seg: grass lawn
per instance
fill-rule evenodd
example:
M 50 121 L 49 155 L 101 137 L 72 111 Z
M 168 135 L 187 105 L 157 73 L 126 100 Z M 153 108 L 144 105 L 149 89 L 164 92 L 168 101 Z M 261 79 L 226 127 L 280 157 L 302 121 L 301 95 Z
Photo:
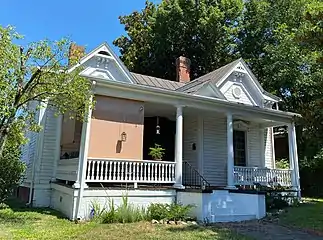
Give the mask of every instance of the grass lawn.
M 288 209 L 286 213 L 281 215 L 280 220 L 283 224 L 289 225 L 301 228 L 308 230 L 312 230 L 317 231 L 323 233 L 323 199 L 306 199 L 306 202 L 301 204 L 299 207 L 293 207 Z
M 201 239 L 225 240 L 229 239 L 236 240 L 245 240 L 250 239 L 239 235 L 235 234 L 226 229 L 221 229 L 213 227 L 187 226 L 152 225 L 151 223 L 146 222 L 127 224 L 100 224 L 91 222 L 77 224 L 63 218 L 55 211 L 47 209 L 32 209 L 31 208 L 13 207 L 0 210 L 0 239 L 44 239 L 48 240 L 57 239 L 80 239 L 89 240 L 93 239 L 97 240 L 104 239 L 114 240 L 125 239 L 163 239 L 167 240 L 174 239 L 178 240 Z

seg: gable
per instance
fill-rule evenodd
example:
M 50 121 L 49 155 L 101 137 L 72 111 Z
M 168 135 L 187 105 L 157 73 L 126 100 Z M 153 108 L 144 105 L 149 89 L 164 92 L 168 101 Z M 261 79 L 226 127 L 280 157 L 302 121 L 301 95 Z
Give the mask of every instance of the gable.
M 254 98 L 251 97 L 248 91 L 243 84 L 240 83 L 240 84 L 235 83 L 227 82 L 227 84 L 223 87 L 227 89 L 226 90 L 222 90 L 223 94 L 228 101 L 246 104 L 247 105 L 257 105 Z
M 220 98 L 225 99 L 229 101 L 253 106 L 257 106 L 262 107 L 271 108 L 274 103 L 279 101 L 279 98 L 268 93 L 264 90 L 260 84 L 247 65 L 242 59 L 239 59 L 211 73 L 205 75 L 199 78 L 199 82 L 204 79 L 203 85 L 196 92 L 196 94 L 209 97 Z
M 134 81 L 132 76 L 128 70 L 121 61 L 112 50 L 105 42 L 92 51 L 80 60 L 79 64 L 73 67 L 68 71 L 73 71 L 77 67 L 81 65 L 83 69 L 80 74 L 82 76 L 92 78 L 90 77 L 99 78 L 108 81 L 115 81 L 127 83 L 133 83 Z

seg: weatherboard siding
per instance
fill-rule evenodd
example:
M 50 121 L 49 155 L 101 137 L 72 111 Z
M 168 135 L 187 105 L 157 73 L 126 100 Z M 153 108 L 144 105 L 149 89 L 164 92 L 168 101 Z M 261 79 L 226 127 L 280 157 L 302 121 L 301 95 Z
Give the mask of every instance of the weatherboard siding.
M 184 117 L 183 136 L 183 160 L 188 162 L 189 163 L 197 170 L 199 169 L 199 164 L 198 153 L 197 149 L 193 150 L 193 144 L 197 145 L 198 137 L 198 121 L 197 117 L 193 116 L 186 116 L 188 117 Z
M 203 122 L 203 174 L 205 178 L 211 185 L 216 186 L 226 186 L 227 180 L 226 168 L 227 166 L 227 144 L 226 117 L 204 117 Z
M 263 159 L 261 151 L 262 153 L 261 137 L 261 133 L 259 128 L 260 127 L 255 124 L 254 124 L 249 127 L 249 129 L 247 133 L 247 165 L 253 167 L 263 167 Z

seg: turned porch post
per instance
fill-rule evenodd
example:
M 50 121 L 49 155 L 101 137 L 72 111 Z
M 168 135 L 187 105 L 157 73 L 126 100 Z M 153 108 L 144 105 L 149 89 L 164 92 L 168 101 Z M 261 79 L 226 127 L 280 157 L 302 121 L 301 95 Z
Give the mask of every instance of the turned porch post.
M 230 188 L 234 188 L 234 157 L 233 138 L 233 125 L 232 114 L 228 112 L 227 117 L 227 160 L 227 187 Z
M 176 161 L 175 170 L 175 177 L 176 183 L 175 181 L 174 187 L 181 189 L 185 187 L 182 184 L 182 168 L 183 148 L 183 107 L 181 106 L 177 106 L 176 117 L 176 127 L 175 152 L 175 163 Z
M 293 124 L 289 124 L 288 127 L 288 137 L 289 155 L 289 167 L 292 171 L 291 182 L 292 180 L 292 187 L 296 189 L 297 189 L 297 178 L 295 164 L 294 144 L 295 132 L 294 134 L 293 128 Z

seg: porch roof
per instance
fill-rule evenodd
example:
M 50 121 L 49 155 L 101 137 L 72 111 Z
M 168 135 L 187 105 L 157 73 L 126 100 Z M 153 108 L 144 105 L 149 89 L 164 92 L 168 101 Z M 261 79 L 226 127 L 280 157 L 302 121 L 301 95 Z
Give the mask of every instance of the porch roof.
M 95 91 L 96 94 L 104 95 L 108 94 L 109 96 L 114 95 L 117 97 L 127 98 L 141 101 L 161 103 L 184 106 L 213 111 L 217 111 L 230 112 L 244 115 L 247 114 L 259 114 L 266 118 L 276 120 L 274 121 L 288 122 L 292 121 L 296 117 L 301 117 L 300 114 L 271 109 L 231 102 L 224 99 L 215 98 L 198 95 L 156 87 L 149 86 L 138 84 L 134 84 L 130 85 L 125 83 L 120 82 L 106 81 L 106 79 L 97 77 L 90 77 L 97 82 L 97 87 Z M 114 93 L 110 90 L 115 89 Z M 110 91 L 107 91 L 108 87 Z

